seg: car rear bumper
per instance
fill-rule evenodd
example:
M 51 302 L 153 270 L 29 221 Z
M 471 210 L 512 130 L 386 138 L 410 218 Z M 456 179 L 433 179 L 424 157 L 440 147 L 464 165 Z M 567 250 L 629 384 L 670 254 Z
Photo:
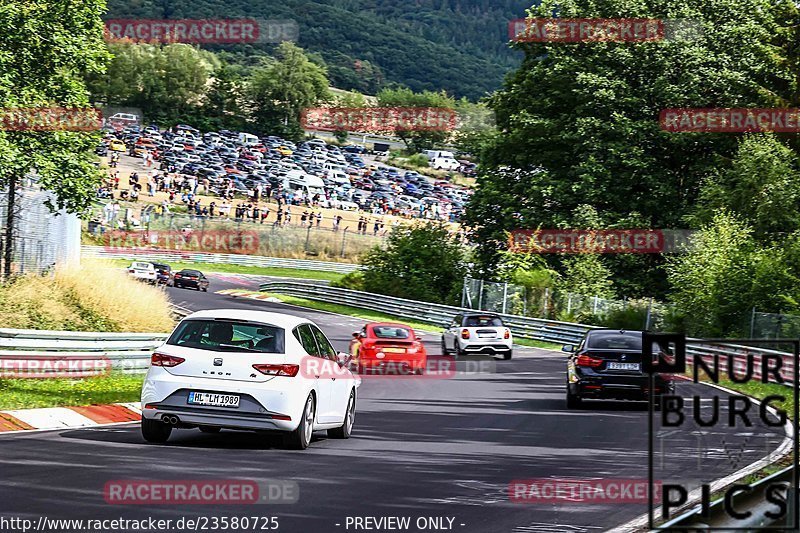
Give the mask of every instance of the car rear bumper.
M 143 384 L 141 397 L 142 417 L 149 419 L 161 419 L 166 415 L 179 417 L 180 425 L 189 426 L 206 425 L 237 429 L 270 430 L 292 431 L 297 427 L 301 417 L 305 399 L 310 391 L 297 391 L 297 385 L 284 378 L 273 378 L 267 382 L 232 384 L 224 380 L 205 378 L 189 378 L 182 376 L 174 376 L 161 369 L 151 370 Z M 240 403 L 238 408 L 219 407 L 188 404 L 188 395 L 190 391 L 223 393 L 240 395 Z
M 190 280 L 179 279 L 172 282 L 182 286 L 195 288 L 199 288 L 205 285 L 196 280 Z
M 477 342 L 473 343 L 461 344 L 461 350 L 467 354 L 493 354 L 506 353 L 512 350 L 513 342 L 509 339 L 502 342 L 482 343 Z
M 645 401 L 649 399 L 649 377 L 643 376 L 641 377 L 599 378 L 590 378 L 580 379 L 568 385 L 570 393 L 584 398 L 632 400 Z M 659 396 L 674 392 L 674 383 L 658 378 L 654 385 L 654 395 Z

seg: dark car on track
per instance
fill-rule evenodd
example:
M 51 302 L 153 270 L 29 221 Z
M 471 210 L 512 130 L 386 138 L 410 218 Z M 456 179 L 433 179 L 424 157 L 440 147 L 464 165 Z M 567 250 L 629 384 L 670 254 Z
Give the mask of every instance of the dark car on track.
M 596 329 L 588 331 L 577 348 L 573 345 L 566 345 L 561 349 L 570 354 L 567 363 L 567 407 L 571 409 L 579 407 L 584 399 L 603 399 L 649 401 L 649 376 L 642 369 L 642 331 Z M 674 382 L 661 374 L 655 374 L 654 379 L 655 406 L 660 406 L 662 395 L 674 392 Z M 663 352 L 668 359 L 670 355 L 669 349 L 654 345 L 653 354 Z
M 178 288 L 193 288 L 207 292 L 209 284 L 209 282 L 205 275 L 200 271 L 188 269 L 184 269 L 174 274 L 173 281 L 174 286 Z
M 166 264 L 156 263 L 152 263 L 156 271 L 156 280 L 158 284 L 163 284 L 167 286 L 173 286 L 173 281 L 171 267 Z

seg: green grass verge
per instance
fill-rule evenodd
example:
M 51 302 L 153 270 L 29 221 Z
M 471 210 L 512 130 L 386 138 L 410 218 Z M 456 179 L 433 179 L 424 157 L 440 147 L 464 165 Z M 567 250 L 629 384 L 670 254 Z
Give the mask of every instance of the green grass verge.
M 341 273 L 321 271 L 286 268 L 272 267 L 267 267 L 269 268 L 224 264 L 198 263 L 180 263 L 168 262 L 174 271 L 185 269 L 195 269 L 207 273 L 212 272 L 246 274 L 293 278 L 335 281 L 340 279 L 345 275 Z M 130 265 L 131 261 L 120 259 L 114 259 L 108 261 L 121 267 L 125 267 Z
M 60 378 L 38 379 L 0 379 L 0 409 L 18 409 L 63 406 L 75 406 L 139 401 L 144 374 L 137 375 L 113 373 L 107 376 L 78 379 Z
M 763 383 L 754 381 L 746 383 L 734 383 L 727 379 L 723 379 L 720 375 L 719 385 L 726 388 L 742 393 L 757 399 L 762 400 L 768 396 L 780 396 L 784 398 L 782 401 L 771 401 L 769 405 L 786 412 L 789 418 L 793 418 L 793 411 L 794 393 L 793 388 L 774 383 Z
M 530 339 L 515 337 L 514 339 L 514 343 L 522 346 L 554 350 L 560 351 L 562 346 L 563 345 L 559 344 L 548 342 Z
M 345 305 L 322 302 L 281 294 L 277 294 L 269 293 L 273 296 L 285 303 L 309 308 L 317 310 L 332 312 L 359 318 L 370 321 L 391 321 L 400 322 L 416 329 L 435 332 L 440 332 L 444 329 L 429 324 L 410 320 L 404 318 Z

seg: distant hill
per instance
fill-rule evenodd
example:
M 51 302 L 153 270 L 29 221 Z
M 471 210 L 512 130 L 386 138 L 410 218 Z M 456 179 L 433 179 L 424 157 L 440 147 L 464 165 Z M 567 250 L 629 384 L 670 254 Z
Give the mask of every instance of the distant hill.
M 318 53 L 328 65 L 331 85 L 373 94 L 381 87 L 391 82 L 403 84 L 417 91 L 446 89 L 450 94 L 476 99 L 499 87 L 505 74 L 518 65 L 522 53 L 508 49 L 507 23 L 510 19 L 525 17 L 525 10 L 536 0 L 323 0 L 313 1 L 291 0 L 108 0 L 109 18 L 247 18 L 296 20 L 300 29 L 299 45 L 310 52 Z M 256 55 L 270 52 L 271 45 L 237 45 L 218 48 L 227 50 L 232 61 L 251 63 Z

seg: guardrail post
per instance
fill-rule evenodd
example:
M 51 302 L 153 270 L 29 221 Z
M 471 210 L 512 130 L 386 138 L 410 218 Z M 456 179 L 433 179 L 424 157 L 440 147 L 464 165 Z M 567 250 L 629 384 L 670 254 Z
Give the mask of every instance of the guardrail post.
M 751 317 L 750 332 L 750 339 L 754 338 L 754 329 L 756 312 L 756 308 L 755 305 L 752 309 Z
M 596 295 L 595 294 L 593 301 L 593 315 L 596 315 L 597 311 L 599 297 Z
M 478 306 L 478 310 L 482 310 L 483 291 L 484 285 L 484 280 L 482 279 L 480 280 L 479 293 Z
M 309 224 L 307 232 L 306 241 L 305 240 L 304 250 L 305 252 L 309 252 L 310 235 L 312 227 L 312 226 L 313 225 Z
M 507 305 L 507 292 L 508 284 L 506 281 L 504 284 L 503 300 L 502 307 L 502 313 L 504 314 L 506 313 Z
M 349 228 L 349 226 L 348 226 L 344 228 L 343 233 L 340 257 L 344 258 L 345 256 L 345 247 L 347 232 Z

